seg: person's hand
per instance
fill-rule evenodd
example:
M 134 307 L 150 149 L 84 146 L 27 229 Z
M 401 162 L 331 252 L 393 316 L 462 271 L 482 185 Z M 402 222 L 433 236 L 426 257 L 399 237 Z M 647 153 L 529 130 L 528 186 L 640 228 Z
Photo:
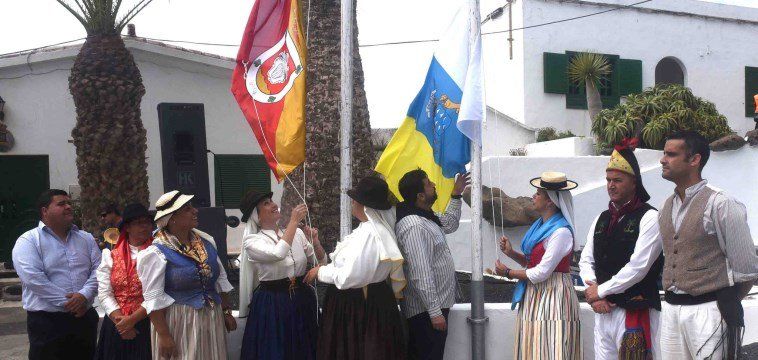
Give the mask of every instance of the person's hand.
M 229 313 L 225 313 L 224 316 L 224 322 L 227 332 L 231 332 L 237 329 L 237 323 L 235 318 Z
M 510 269 L 498 259 L 496 260 L 495 269 L 495 273 L 500 276 L 507 276 L 507 271 Z
M 79 293 L 70 293 L 65 295 L 66 298 L 69 299 L 64 305 L 64 309 L 68 312 L 75 314 L 82 312 L 82 309 L 86 310 L 87 299 L 83 295 Z
M 611 312 L 611 311 L 616 305 L 604 299 L 600 299 L 592 303 L 591 306 L 594 312 L 600 314 L 605 314 Z
M 170 359 L 174 357 L 178 356 L 176 345 L 171 335 L 167 334 L 162 335 L 158 334 L 158 346 L 159 354 L 161 358 Z
M 115 323 L 116 329 L 118 330 L 119 334 L 123 334 L 129 331 L 134 329 L 135 322 L 131 316 L 122 316 L 119 321 Z
M 500 249 L 506 256 L 510 257 L 513 253 L 513 249 L 508 237 L 503 235 L 500 239 L 499 244 Z
M 598 295 L 598 286 L 595 282 L 589 281 L 587 283 L 589 286 L 584 290 L 586 302 L 591 303 L 592 303 L 601 299 Z
M 299 204 L 292 209 L 290 217 L 290 224 L 292 224 L 296 225 L 303 221 L 303 220 L 306 216 L 308 211 L 307 206 L 304 204 Z
M 120 309 L 117 309 L 115 310 L 109 314 L 109 317 L 115 325 L 116 324 L 121 320 L 121 318 L 124 316 Z
M 304 278 L 303 282 L 307 284 L 311 284 L 317 279 L 320 266 L 316 266 L 308 271 Z
M 468 173 L 458 174 L 457 173 L 456 177 L 452 194 L 454 196 L 460 196 L 464 191 L 466 187 L 470 185 L 470 173 L 466 172 Z
M 436 330 L 441 331 L 445 331 L 447 327 L 446 322 L 446 321 L 443 315 L 439 315 L 431 318 L 432 327 Z
M 136 329 L 133 329 L 133 328 L 128 331 L 124 333 L 120 333 L 120 337 L 125 340 L 131 340 L 137 337 L 137 333 Z
M 318 235 L 318 229 L 314 227 L 304 226 L 304 232 L 309 240 L 310 240 L 314 247 L 314 248 L 321 245 L 320 242 Z

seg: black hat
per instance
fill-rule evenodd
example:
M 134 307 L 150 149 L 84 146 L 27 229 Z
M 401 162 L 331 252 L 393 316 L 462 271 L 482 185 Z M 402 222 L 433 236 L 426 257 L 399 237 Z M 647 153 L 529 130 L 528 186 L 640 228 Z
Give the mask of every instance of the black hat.
M 273 197 L 273 192 L 261 193 L 255 190 L 249 190 L 242 198 L 240 202 L 240 210 L 242 211 L 242 215 L 241 222 L 247 222 L 256 206 L 264 199 Z
M 128 223 L 132 221 L 143 217 L 152 220 L 152 217 L 147 208 L 146 208 L 141 204 L 137 203 L 133 203 L 126 206 L 124 209 L 121 223 L 118 225 L 119 230 L 122 230 L 124 226 Z
M 362 178 L 355 187 L 347 191 L 347 194 L 355 201 L 369 208 L 380 210 L 386 210 L 391 208 L 391 205 L 389 201 L 389 189 L 387 183 L 382 179 L 375 176 L 367 176 L 369 177 Z

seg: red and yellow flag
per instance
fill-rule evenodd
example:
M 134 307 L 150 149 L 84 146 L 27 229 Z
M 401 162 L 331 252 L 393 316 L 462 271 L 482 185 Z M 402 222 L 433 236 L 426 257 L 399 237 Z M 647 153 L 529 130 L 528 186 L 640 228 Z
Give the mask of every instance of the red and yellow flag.
M 257 0 L 254 5 L 246 26 L 236 61 L 236 67 L 233 74 L 231 90 L 254 133 L 269 166 L 279 182 L 305 159 L 305 82 L 306 46 L 300 18 L 300 11 L 297 0 Z

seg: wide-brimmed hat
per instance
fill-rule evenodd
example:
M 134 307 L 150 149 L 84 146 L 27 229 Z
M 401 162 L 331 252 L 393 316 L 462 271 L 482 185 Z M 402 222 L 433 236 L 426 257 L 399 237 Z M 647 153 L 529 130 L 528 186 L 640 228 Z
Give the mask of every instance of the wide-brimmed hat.
M 259 192 L 255 190 L 248 190 L 242 198 L 240 202 L 240 209 L 242 213 L 241 222 L 247 222 L 251 215 L 253 211 L 261 201 L 267 198 L 271 198 L 273 196 L 273 192 Z
M 164 194 L 156 201 L 156 211 L 155 219 L 156 221 L 165 216 L 169 215 L 178 210 L 192 199 L 194 195 L 185 194 L 178 190 L 174 190 Z
M 387 184 L 384 180 L 374 176 L 367 176 L 369 177 L 362 178 L 355 187 L 347 191 L 347 194 L 355 201 L 367 207 L 379 210 L 385 210 L 390 209 L 392 205 L 389 200 L 389 189 Z
M 552 171 L 548 171 L 542 173 L 540 177 L 534 178 L 530 181 L 530 184 L 535 187 L 547 190 L 561 191 L 570 190 L 575 188 L 579 185 L 575 182 L 567 179 L 566 173 Z
M 124 209 L 121 222 L 118 226 L 119 230 L 123 230 L 123 227 L 128 223 L 134 220 L 142 218 L 147 218 L 153 221 L 152 217 L 147 208 L 142 205 L 142 204 L 136 203 L 127 205 Z

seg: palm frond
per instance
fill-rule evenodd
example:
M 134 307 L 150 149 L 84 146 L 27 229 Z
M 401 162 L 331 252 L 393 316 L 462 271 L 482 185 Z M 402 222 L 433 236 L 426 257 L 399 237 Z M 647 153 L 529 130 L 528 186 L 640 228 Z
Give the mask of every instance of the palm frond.
M 136 2 L 130 9 L 120 16 L 119 13 L 123 4 L 123 0 L 55 0 L 76 18 L 80 22 L 87 32 L 88 36 L 97 35 L 118 35 L 130 21 L 150 4 L 154 0 L 135 0 Z
M 574 56 L 571 60 L 567 69 L 567 73 L 569 80 L 576 84 L 580 84 L 589 82 L 593 84 L 597 83 L 604 76 L 610 74 L 611 70 L 611 66 L 606 56 L 599 54 L 586 52 L 582 52 Z

